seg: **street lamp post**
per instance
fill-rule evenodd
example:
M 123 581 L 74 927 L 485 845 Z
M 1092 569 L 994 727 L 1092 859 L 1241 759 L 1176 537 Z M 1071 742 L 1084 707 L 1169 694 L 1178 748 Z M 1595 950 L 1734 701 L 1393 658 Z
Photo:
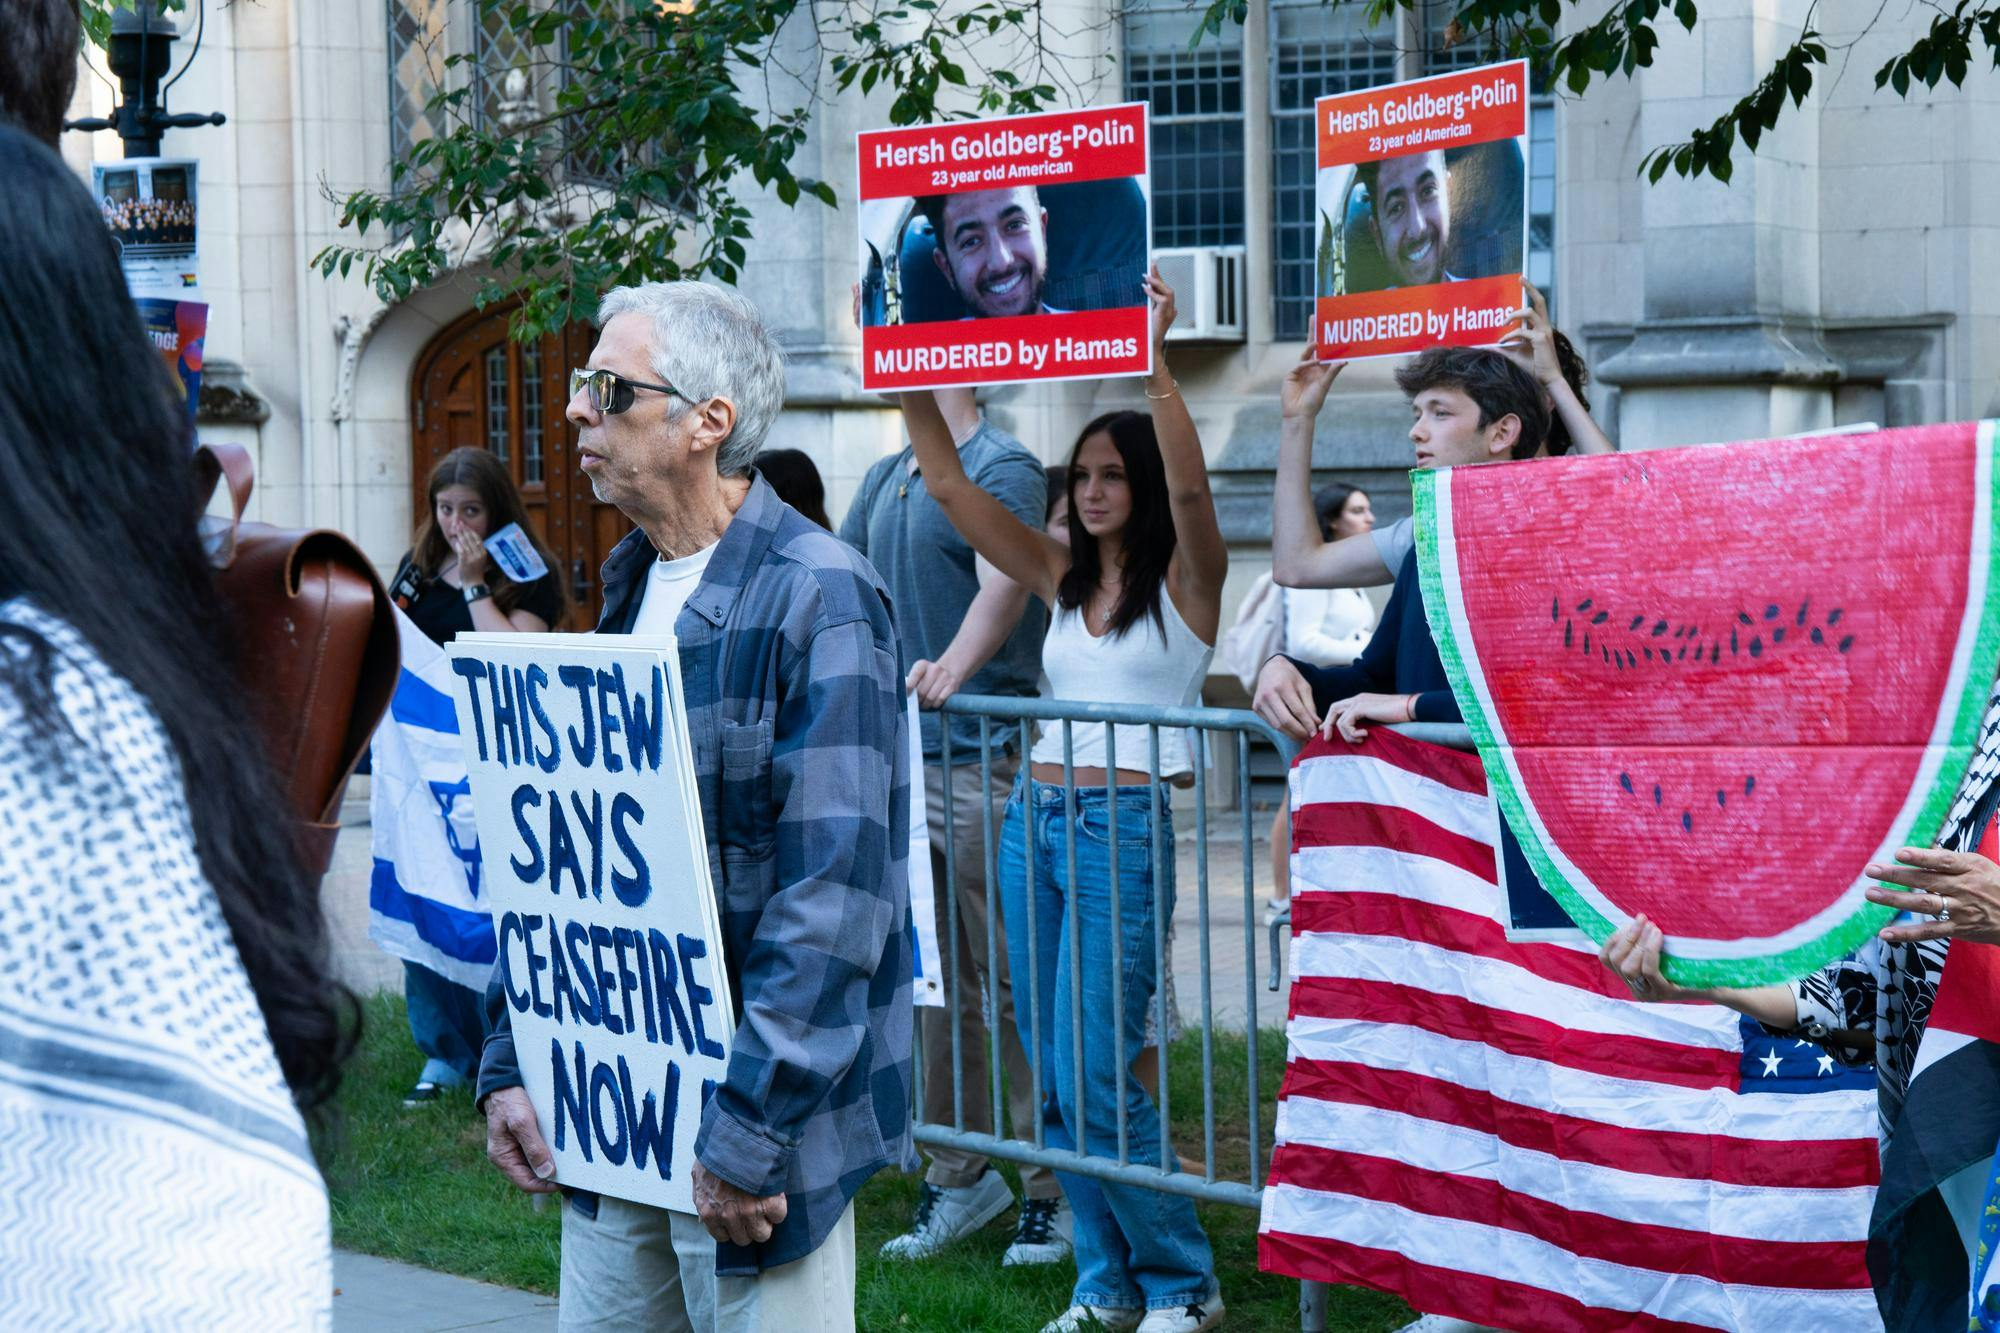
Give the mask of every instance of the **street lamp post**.
M 158 157 L 165 130 L 224 124 L 226 119 L 221 112 L 169 114 L 160 100 L 160 82 L 169 69 L 171 45 L 181 36 L 174 24 L 157 10 L 157 0 L 130 0 L 131 7 L 113 12 L 108 50 L 108 65 L 120 81 L 121 99 L 111 118 L 91 117 L 66 121 L 65 128 L 87 131 L 115 130 L 123 142 L 125 158 Z

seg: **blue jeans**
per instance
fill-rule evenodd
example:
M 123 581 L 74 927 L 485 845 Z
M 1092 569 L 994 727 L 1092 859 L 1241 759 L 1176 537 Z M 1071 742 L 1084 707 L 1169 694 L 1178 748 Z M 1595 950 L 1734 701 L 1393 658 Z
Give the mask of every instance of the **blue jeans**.
M 453 982 L 431 970 L 405 960 L 404 964 L 406 1001 L 412 1038 L 427 1060 L 418 1080 L 449 1088 L 472 1084 L 476 1078 L 484 1037 L 483 998 L 478 992 Z
M 1145 1014 L 1157 987 L 1155 913 L 1171 916 L 1174 894 L 1172 825 L 1166 788 L 1160 788 L 1162 874 L 1151 865 L 1152 792 L 1148 786 L 1121 786 L 1117 799 L 1118 916 L 1123 1012 L 1122 1032 L 1113 1023 L 1110 800 L 1103 788 L 1079 790 L 1075 796 L 1076 892 L 1070 894 L 1064 788 L 1023 777 L 1006 808 L 999 851 L 999 882 L 1020 1037 L 1043 1071 L 1043 1137 L 1050 1148 L 1075 1149 L 1115 1161 L 1118 1157 L 1116 1068 L 1124 1064 L 1128 1161 L 1161 1166 L 1159 1115 L 1131 1067 L 1144 1048 Z M 1115 1308 L 1174 1308 L 1205 1299 L 1214 1287 L 1212 1252 L 1190 1199 L 1057 1171 L 1075 1215 L 1076 1303 Z M 1082 975 L 1083 1057 L 1080 1106 L 1071 990 L 1073 969 Z M 1020 1000 L 1032 978 L 1040 1031 L 1035 1034 L 1029 1005 Z M 1070 912 L 1078 925 L 1077 953 L 1070 944 Z M 1032 823 L 1032 867 L 1027 844 Z

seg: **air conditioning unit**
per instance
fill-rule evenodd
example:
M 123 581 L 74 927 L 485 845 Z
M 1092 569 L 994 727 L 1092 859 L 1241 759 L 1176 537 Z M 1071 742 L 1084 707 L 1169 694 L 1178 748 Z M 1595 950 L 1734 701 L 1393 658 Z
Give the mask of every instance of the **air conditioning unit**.
M 1178 310 L 1167 339 L 1176 342 L 1240 343 L 1246 340 L 1246 269 L 1243 245 L 1156 249 L 1152 254 L 1165 282 L 1175 290 Z

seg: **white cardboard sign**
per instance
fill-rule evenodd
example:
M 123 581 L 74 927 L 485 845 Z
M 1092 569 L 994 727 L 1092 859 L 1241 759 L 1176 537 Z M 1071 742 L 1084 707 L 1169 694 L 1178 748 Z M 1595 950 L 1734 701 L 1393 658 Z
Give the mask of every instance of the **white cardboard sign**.
M 451 644 L 454 694 L 499 950 L 498 963 L 523 1080 L 563 1184 L 680 1212 L 694 1212 L 690 1179 L 694 1144 L 708 1095 L 725 1076 L 734 1015 L 700 809 L 676 650 L 671 638 L 474 633 Z

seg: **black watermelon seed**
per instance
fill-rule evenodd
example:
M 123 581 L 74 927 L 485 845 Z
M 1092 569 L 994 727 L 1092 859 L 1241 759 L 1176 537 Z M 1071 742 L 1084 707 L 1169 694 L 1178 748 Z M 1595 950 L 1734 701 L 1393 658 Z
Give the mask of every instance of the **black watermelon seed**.
M 1822 630 L 1818 627 L 1814 627 L 1811 632 L 1811 641 L 1816 645 L 1824 645 L 1824 636 Z
M 1719 788 L 1716 793 L 1717 802 L 1719 807 L 1726 807 L 1726 793 Z
M 1786 632 L 1786 627 L 1780 626 L 1773 630 L 1772 635 L 1773 643 L 1775 644 L 1783 642 Z
M 1561 619 L 1559 599 L 1552 597 L 1552 621 Z
M 1633 792 L 1633 785 L 1630 778 L 1629 773 L 1623 772 L 1619 775 L 1619 782 L 1623 789 L 1629 793 Z
M 1667 620 L 1661 619 L 1655 625 L 1652 631 L 1652 636 L 1657 637 L 1665 633 L 1669 626 Z
M 1644 619 L 1643 615 L 1635 616 L 1628 627 L 1628 631 L 1636 631 L 1641 625 Z
M 1677 662 L 1684 659 L 1687 655 L 1688 649 L 1687 645 L 1683 644 L 1676 655 L 1675 659 Z
M 1748 775 L 1744 781 L 1744 790 L 1746 795 L 1750 794 L 1754 789 L 1755 779 L 1754 775 Z
M 1838 651 L 1842 653 L 1846 653 L 1854 642 L 1855 635 L 1847 635 L 1842 638 L 1838 645 Z
M 1564 645 L 1567 648 L 1572 646 L 1573 638 L 1573 623 L 1569 622 L 1565 622 Z
M 1657 783 L 1653 790 L 1653 794 L 1656 806 L 1662 804 L 1662 789 Z
M 1611 659 L 1609 649 L 1601 645 L 1600 648 L 1600 653 L 1605 663 L 1610 664 Z
M 1764 615 L 1765 620 L 1774 619 L 1779 615 L 1779 607 L 1774 604 L 1767 606 Z
M 1828 613 L 1826 622 L 1828 626 L 1836 625 L 1840 620 L 1843 614 L 1843 609 L 1837 608 Z
M 1719 643 L 1712 646 L 1711 650 L 1710 659 L 1712 664 L 1719 663 L 1720 647 Z
M 1642 647 L 1645 660 L 1650 661 L 1653 659 L 1653 653 L 1651 647 Z
M 1609 613 L 1604 611 L 1599 611 L 1592 619 L 1591 623 L 1595 625 L 1604 623 L 1609 617 Z
M 1744 625 L 1749 625 L 1753 623 L 1752 619 L 1747 612 L 1738 611 L 1738 620 Z
M 1761 656 L 1762 648 L 1761 639 L 1757 636 L 1753 636 L 1749 646 L 1749 651 L 1752 658 Z
M 1587 655 L 1590 648 L 1590 636 L 1587 630 L 1583 639 L 1582 652 Z
M 1576 610 L 1577 614 L 1581 614 L 1586 611 L 1588 611 L 1593 604 L 1594 599 L 1590 598 L 1586 598 L 1577 606 Z
M 1802 603 L 1796 617 L 1796 625 L 1803 626 L 1806 621 L 1809 604 L 1809 598 L 1808 601 Z
M 1684 811 L 1681 819 L 1681 823 L 1684 831 L 1691 832 L 1692 823 L 1691 818 L 1691 812 Z
M 1733 656 L 1738 652 L 1738 641 L 1736 629 L 1732 628 L 1730 636 L 1730 650 Z

